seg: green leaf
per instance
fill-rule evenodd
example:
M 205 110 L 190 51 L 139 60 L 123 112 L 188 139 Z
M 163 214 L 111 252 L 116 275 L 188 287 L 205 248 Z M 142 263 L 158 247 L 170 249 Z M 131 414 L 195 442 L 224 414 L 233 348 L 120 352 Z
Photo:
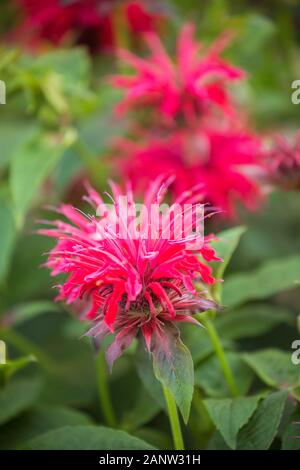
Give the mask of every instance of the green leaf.
M 0 159 L 0 168 L 3 169 L 7 165 L 15 151 L 20 145 L 28 139 L 32 132 L 33 125 L 27 121 L 23 121 L 19 120 L 15 115 L 13 119 L 11 116 L 5 116 L 5 119 L 2 120 L 0 127 L 1 150 Z
M 153 367 L 156 378 L 163 383 L 165 387 L 169 389 L 180 411 L 186 424 L 189 417 L 194 388 L 194 366 L 192 357 L 190 352 L 180 339 L 179 331 L 173 326 L 166 329 L 165 327 L 163 338 L 160 339 L 155 346 L 152 353 L 153 361 Z
M 47 432 L 67 425 L 73 426 L 93 424 L 91 418 L 83 413 L 66 407 L 54 406 L 37 406 L 21 414 L 19 417 L 3 426 L 1 431 L 0 448 L 8 450 L 9 449 L 15 449 L 21 446 L 24 442 Z
M 2 330 L 7 341 L 15 348 L 34 354 L 38 360 L 44 372 L 45 385 L 42 390 L 41 399 L 45 402 L 53 404 L 68 405 L 84 408 L 88 407 L 92 403 L 96 396 L 96 378 L 94 350 L 88 340 L 78 336 L 74 339 L 65 336 L 63 328 L 69 320 L 69 316 L 62 312 L 60 315 L 48 313 L 48 315 L 37 317 L 26 324 L 22 325 L 22 331 L 14 330 Z
M 173 446 L 172 440 L 170 434 L 165 432 L 164 430 L 160 430 L 156 428 L 145 427 L 138 430 L 134 432 L 134 435 L 139 438 L 154 446 L 155 448 L 167 450 L 172 450 Z
M 45 386 L 42 393 L 42 398 L 46 401 L 52 404 L 57 404 L 79 406 L 87 406 L 96 395 L 96 372 L 95 367 L 94 352 L 88 343 L 77 338 L 73 339 L 60 336 L 58 339 L 55 335 L 51 337 L 51 344 L 47 352 L 56 362 L 56 369 L 47 375 Z
M 237 435 L 239 431 L 250 419 L 257 407 L 260 397 L 256 396 L 250 397 L 225 398 L 221 399 L 208 399 L 204 400 L 204 403 L 212 420 L 224 438 L 226 442 L 232 449 L 236 449 Z
M 41 387 L 41 383 L 39 379 L 13 379 L 4 387 L 0 391 L 0 424 L 7 422 L 34 404 L 40 392 Z
M 199 387 L 203 389 L 208 396 L 216 398 L 222 398 L 230 395 L 229 394 L 228 385 L 226 381 L 219 361 L 217 357 L 213 355 L 196 367 L 195 372 L 195 382 Z M 246 366 L 240 354 L 233 352 L 227 352 L 226 355 L 229 364 L 235 378 L 236 384 L 238 389 L 241 394 L 246 394 L 250 388 L 254 375 L 252 369 Z
M 252 368 L 254 372 L 258 375 L 263 382 L 269 386 L 277 388 L 287 388 L 299 386 L 300 382 L 300 371 L 298 367 L 291 362 L 291 354 L 275 349 L 265 349 L 257 352 L 243 354 L 243 358 L 247 365 Z
M 50 120 L 51 123 L 57 125 L 57 115 L 68 116 L 80 116 L 90 112 L 94 109 L 97 97 L 92 93 L 90 85 L 91 67 L 91 63 L 88 55 L 84 49 L 76 48 L 64 50 L 60 49 L 44 53 L 37 57 L 22 55 L 20 60 L 18 72 L 15 79 L 18 86 L 25 91 L 30 111 L 36 111 L 39 117 Z M 54 111 L 53 115 L 50 114 Z
M 41 450 L 151 450 L 155 448 L 143 441 L 124 432 L 100 426 L 65 426 L 55 430 L 51 431 L 31 440 L 24 446 L 26 449 Z
M 140 379 L 135 367 L 133 367 L 132 361 L 138 354 L 136 350 L 129 351 L 116 363 L 116 367 L 111 377 L 110 389 L 111 393 L 111 398 L 116 416 L 117 416 L 122 430 L 132 433 L 142 426 L 153 420 L 158 413 L 164 406 L 164 401 L 161 405 L 152 395 L 149 390 Z M 150 355 L 148 353 L 146 358 L 153 380 L 156 384 L 160 393 L 161 385 L 154 376 Z M 139 344 L 136 341 L 136 346 Z M 119 393 L 122 389 L 122 394 Z
M 256 10 L 255 12 L 248 12 L 240 17 L 239 32 L 239 37 L 241 37 L 242 43 L 237 42 L 232 45 L 237 63 L 249 70 L 258 73 L 262 65 L 266 63 L 260 56 L 256 61 L 254 56 L 261 54 L 262 50 L 266 51 L 266 46 L 272 37 L 276 32 L 276 25 L 268 17 L 258 14 Z M 267 62 L 269 66 L 271 61 Z M 255 36 L 253 33 L 255 30 Z
M 186 324 L 181 326 L 181 330 L 182 336 L 183 341 L 191 352 L 193 360 L 195 364 L 200 362 L 204 360 L 208 357 L 214 352 L 214 348 L 208 336 L 205 328 L 196 328 L 195 325 Z M 222 343 L 225 349 L 229 349 L 233 347 L 232 342 L 225 339 Z
M 256 269 L 268 260 L 284 259 L 300 252 L 300 239 L 299 235 L 300 223 L 299 215 L 300 195 L 300 191 L 274 191 L 269 197 L 263 211 L 245 215 L 249 228 L 242 240 L 234 260 L 234 266 L 235 270 L 246 271 Z
M 284 308 L 267 304 L 256 304 L 254 305 L 247 305 L 239 308 L 239 309 L 218 315 L 215 319 L 215 325 L 221 337 L 232 340 L 255 337 L 266 333 L 282 323 L 294 325 L 295 321 L 294 314 Z
M 158 403 L 154 400 L 152 398 L 143 387 L 139 388 L 135 398 L 135 404 L 133 408 L 124 415 L 122 422 L 122 429 L 130 431 L 136 430 L 145 424 L 150 421 L 157 415 L 161 408 Z
M 39 134 L 34 137 L 18 148 L 12 160 L 11 167 L 10 182 L 13 200 L 15 216 L 18 226 L 22 225 L 25 213 L 36 195 L 41 184 L 53 169 L 64 152 L 67 147 L 70 143 L 71 136 L 66 135 L 62 138 L 57 135 L 45 135 Z
M 39 268 L 43 260 L 42 253 L 48 252 L 53 246 L 53 240 L 47 237 L 36 236 L 29 232 L 30 228 L 27 233 L 20 234 L 14 249 L 11 265 L 7 278 L 7 286 L 14 286 L 14 289 L 6 289 L 1 292 L 1 299 L 7 305 L 0 314 L 4 314 L 8 313 L 8 309 L 12 306 L 36 299 L 47 298 L 49 295 L 49 287 L 51 283 L 48 270 Z
M 158 380 L 162 382 L 166 388 L 168 388 L 181 412 L 184 420 L 187 423 L 189 416 L 191 403 L 193 395 L 194 381 L 194 369 L 192 357 L 187 347 L 182 342 L 180 338 L 179 331 L 173 326 L 164 330 L 163 338 L 158 341 L 152 352 L 154 373 Z
M 220 232 L 217 236 L 218 240 L 212 242 L 212 247 L 216 250 L 218 255 L 223 259 L 223 263 L 213 263 L 214 272 L 214 276 L 218 279 L 222 279 L 223 275 L 234 252 L 237 247 L 241 237 L 246 231 L 246 227 L 239 226 Z M 221 302 L 221 296 L 222 284 L 217 282 L 213 288 L 214 297 L 215 297 L 217 301 Z
M 26 302 L 14 306 L 3 318 L 4 323 L 7 324 L 17 326 L 25 322 L 43 314 L 51 312 L 56 312 L 60 311 L 59 306 L 55 303 L 50 301 L 44 300 L 35 300 L 37 301 Z
M 0 243 L 0 285 L 4 281 L 10 266 L 10 260 L 13 253 L 13 250 L 16 237 L 16 230 L 15 223 L 12 210 L 10 206 L 6 200 L 0 192 L 0 218 L 1 222 Z
M 41 55 L 33 60 L 30 57 L 28 64 L 32 66 L 36 72 L 39 70 L 42 76 L 47 71 L 54 71 L 59 75 L 63 77 L 65 82 L 74 84 L 77 83 L 86 83 L 89 79 L 91 64 L 89 57 L 85 50 L 81 48 L 76 48 L 72 49 L 59 49 L 50 51 Z
M 100 103 L 100 108 L 96 110 L 92 115 L 90 112 L 86 119 L 79 123 L 78 131 L 80 136 L 84 142 L 88 142 L 89 148 L 95 155 L 106 153 L 110 141 L 115 137 L 119 136 L 125 132 L 126 118 L 124 119 L 116 120 L 114 112 L 115 105 L 119 102 L 122 96 L 122 92 L 103 83 L 102 82 L 98 92 Z
M 151 396 L 153 401 L 161 408 L 165 408 L 165 401 L 161 385 L 157 380 L 153 372 L 153 368 L 151 363 L 150 356 L 140 341 L 135 355 L 135 363 L 138 375 L 144 387 Z
M 300 278 L 300 256 L 293 256 L 288 258 L 278 259 L 267 262 L 258 269 L 249 273 L 234 274 L 225 280 L 223 292 L 223 304 L 232 308 L 247 302 L 247 301 L 268 298 L 276 293 L 290 288 L 295 287 L 295 280 Z
M 230 450 L 230 448 L 224 439 L 220 432 L 216 431 L 213 435 L 208 443 L 207 450 Z
M 257 409 L 250 420 L 241 430 L 238 436 L 238 449 L 247 450 L 267 450 L 271 445 L 277 433 L 284 409 L 288 393 L 287 391 L 278 391 L 269 395 L 259 403 Z

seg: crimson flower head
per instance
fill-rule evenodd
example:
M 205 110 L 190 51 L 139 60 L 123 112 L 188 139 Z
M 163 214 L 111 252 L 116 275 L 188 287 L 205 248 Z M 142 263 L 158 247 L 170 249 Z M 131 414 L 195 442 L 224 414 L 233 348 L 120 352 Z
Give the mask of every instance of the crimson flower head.
M 221 210 L 222 216 L 230 218 L 235 215 L 237 203 L 239 203 L 250 209 L 256 208 L 262 196 L 258 177 L 262 170 L 260 139 L 248 130 L 226 130 L 211 128 L 201 130 L 185 130 L 174 132 L 165 138 L 142 134 L 138 143 L 125 139 L 119 140 L 116 146 L 119 158 L 118 163 L 126 177 L 131 179 L 135 188 L 139 193 L 160 173 L 176 175 L 171 187 L 174 197 L 178 196 L 192 186 L 201 184 L 207 203 Z
M 178 199 L 177 203 L 158 213 L 153 210 L 161 203 L 170 182 L 160 177 L 150 185 L 138 216 L 130 187 L 124 196 L 119 187 L 112 183 L 113 203 L 107 206 L 96 191 L 87 185 L 87 200 L 97 211 L 97 215 L 85 215 L 71 206 L 63 204 L 56 210 L 59 214 L 65 216 L 69 221 L 56 220 L 49 223 L 53 228 L 41 229 L 38 233 L 55 238 L 57 242 L 55 247 L 50 253 L 46 264 L 51 270 L 53 275 L 66 273 L 67 277 L 64 283 L 58 286 L 59 291 L 58 300 L 64 300 L 69 304 L 81 300 L 89 305 L 81 317 L 91 322 L 92 326 L 87 334 L 100 341 L 112 332 L 114 340 L 107 350 L 108 363 L 112 366 L 114 361 L 131 343 L 134 337 L 139 336 L 143 337 L 148 350 L 154 354 L 160 351 L 169 356 L 174 335 L 178 338 L 179 332 L 175 323 L 186 322 L 198 323 L 192 314 L 216 307 L 214 302 L 208 299 L 205 290 L 205 285 L 215 283 L 209 261 L 220 260 L 210 246 L 211 237 L 205 237 L 194 228 L 196 221 L 195 217 L 197 206 L 193 190 L 185 193 Z M 184 208 L 182 214 L 187 222 L 183 232 L 179 208 Z M 200 289 L 196 290 L 196 282 Z
M 116 75 L 111 78 L 111 84 L 125 90 L 125 96 L 117 108 L 122 113 L 134 109 L 142 109 L 146 106 L 159 112 L 164 119 L 183 118 L 190 121 L 198 118 L 205 112 L 219 109 L 227 115 L 233 114 L 233 108 L 227 88 L 228 83 L 244 77 L 244 72 L 221 58 L 220 54 L 228 41 L 225 36 L 216 41 L 208 50 L 204 51 L 204 46 L 194 40 L 194 27 L 190 24 L 185 24 L 178 38 L 176 56 L 175 61 L 169 56 L 158 36 L 154 32 L 145 34 L 145 40 L 150 50 L 150 57 L 143 59 L 126 50 L 119 51 L 120 59 L 132 67 L 134 71 L 133 75 Z
M 25 17 L 24 22 L 19 32 L 19 36 L 26 36 L 36 41 L 40 40 L 47 41 L 57 46 L 66 40 L 88 46 L 91 52 L 114 48 L 116 35 L 113 19 L 115 8 L 123 5 L 122 10 L 124 22 L 128 25 L 129 29 L 135 34 L 155 29 L 160 16 L 150 9 L 144 0 L 126 1 L 120 2 L 116 0 L 49 0 L 45 1 L 37 0 L 14 0 L 15 4 L 20 7 Z
M 159 24 L 165 16 L 162 6 L 155 0 L 143 0 L 145 1 L 137 0 L 130 0 L 125 2 L 125 8 L 127 20 L 130 28 L 134 34 L 138 35 L 146 32 L 155 31 L 158 29 Z
M 272 186 L 276 186 L 284 190 L 300 190 L 300 132 L 298 132 L 293 143 L 290 143 L 286 138 L 281 135 L 277 135 L 274 139 L 272 147 L 270 151 L 265 154 L 265 162 L 267 177 Z

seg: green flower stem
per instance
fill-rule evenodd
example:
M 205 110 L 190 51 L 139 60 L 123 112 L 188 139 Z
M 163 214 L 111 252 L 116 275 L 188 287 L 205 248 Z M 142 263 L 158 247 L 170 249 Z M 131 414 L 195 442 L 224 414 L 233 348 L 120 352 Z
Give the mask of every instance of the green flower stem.
M 232 397 L 236 397 L 240 395 L 236 384 L 234 379 L 232 371 L 228 362 L 220 339 L 216 329 L 213 323 L 207 318 L 203 318 L 202 322 L 206 328 L 211 341 L 214 348 L 224 374 L 225 379 L 226 381 Z
M 173 439 L 175 450 L 184 450 L 184 444 L 182 435 L 181 431 L 179 418 L 176 405 L 173 397 L 167 388 L 163 384 L 163 390 L 167 406 L 167 409 L 171 428 Z
M 97 379 L 98 394 L 102 412 L 104 416 L 106 424 L 110 427 L 115 428 L 117 425 L 117 423 L 114 412 L 110 397 L 110 393 L 107 380 L 107 365 L 105 359 L 104 352 L 100 350 L 98 354 L 96 359 Z
M 28 339 L 24 337 L 21 333 L 17 332 L 14 330 L 6 328 L 1 328 L 0 333 L 1 339 L 13 346 L 21 352 L 25 354 L 29 354 L 33 355 L 41 366 L 47 371 L 51 373 L 56 372 L 57 368 L 55 361 L 39 347 Z

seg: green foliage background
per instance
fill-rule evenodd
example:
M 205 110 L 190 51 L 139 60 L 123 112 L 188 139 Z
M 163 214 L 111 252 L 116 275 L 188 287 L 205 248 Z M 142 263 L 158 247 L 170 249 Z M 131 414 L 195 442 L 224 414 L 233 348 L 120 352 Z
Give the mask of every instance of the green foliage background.
M 150 362 L 142 349 L 130 348 L 116 364 L 109 384 L 117 419 L 116 429 L 108 429 L 105 415 L 99 404 L 99 384 L 97 380 L 95 354 L 88 340 L 80 338 L 86 328 L 61 305 L 54 302 L 53 282 L 46 269 L 41 268 L 42 256 L 51 246 L 51 242 L 34 234 L 37 219 L 45 218 L 44 206 L 71 199 L 79 205 L 82 189 L 75 181 L 82 170 L 99 190 L 106 190 L 106 179 L 112 172 L 108 148 L 112 137 L 126 132 L 126 121 L 115 122 L 111 111 L 120 94 L 105 84 L 105 76 L 118 68 L 114 59 L 98 58 L 92 60 L 83 48 L 57 49 L 33 58 L 20 49 L 7 48 L 3 40 L 0 52 L 0 78 L 7 83 L 7 105 L 0 107 L 0 337 L 5 342 L 0 344 L 0 449 L 128 449 L 173 448 L 160 385 L 154 378 Z M 281 193 L 277 192 L 254 214 L 240 213 L 240 222 L 246 230 L 217 225 L 222 241 L 215 246 L 228 263 L 225 273 L 219 273 L 226 280 L 218 292 L 223 308 L 213 321 L 222 341 L 240 393 L 238 397 L 232 398 L 206 330 L 188 326 L 182 329 L 183 340 L 191 351 L 195 367 L 195 391 L 188 426 L 183 426 L 187 448 L 198 449 L 300 449 L 300 440 L 290 439 L 297 431 L 291 422 L 299 420 L 300 367 L 291 364 L 292 342 L 299 337 L 299 319 L 300 291 L 296 281 L 300 279 L 300 192 Z M 237 90 L 238 97 L 250 113 L 253 124 L 259 131 L 276 130 L 293 134 L 298 127 L 300 108 L 291 103 L 291 82 L 300 78 L 299 61 L 299 41 L 300 7 L 297 1 L 228 1 L 169 0 L 165 5 L 171 20 L 163 40 L 172 48 L 177 31 L 184 19 L 193 18 L 200 38 L 209 41 L 225 29 L 234 29 L 237 35 L 228 52 L 230 59 L 247 70 L 250 79 Z M 3 34 L 11 14 L 8 8 L 1 27 Z

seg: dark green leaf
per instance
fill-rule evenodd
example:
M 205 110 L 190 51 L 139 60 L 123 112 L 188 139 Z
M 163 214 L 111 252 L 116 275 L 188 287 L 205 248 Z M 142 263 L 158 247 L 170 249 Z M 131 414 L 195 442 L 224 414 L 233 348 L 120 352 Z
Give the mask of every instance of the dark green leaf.
M 15 118 L 8 117 L 1 122 L 0 129 L 1 148 L 0 163 L 0 168 L 5 167 L 16 150 L 25 140 L 27 140 L 32 132 L 32 123 L 28 124 L 28 122 L 19 120 Z
M 221 399 L 208 399 L 204 401 L 210 416 L 219 431 L 220 431 L 226 442 L 231 448 L 236 449 L 237 435 L 239 431 L 250 419 L 257 407 L 260 397 L 256 396 L 250 397 L 225 398 Z
M 19 226 L 22 224 L 25 213 L 36 194 L 41 184 L 54 168 L 66 148 L 70 143 L 71 136 L 66 135 L 62 138 L 57 135 L 42 135 L 40 134 L 28 141 L 17 150 L 13 157 L 11 167 L 10 182 L 14 206 L 15 216 Z
M 125 432 L 99 426 L 64 426 L 64 427 L 51 431 L 33 439 L 25 445 L 25 449 L 44 450 L 149 450 L 154 449 L 151 445 L 137 438 L 132 436 Z
M 249 273 L 234 274 L 225 280 L 223 292 L 223 304 L 232 308 L 247 302 L 247 301 L 268 298 L 276 293 L 290 288 L 295 287 L 295 282 L 300 276 L 300 256 L 294 256 L 287 258 L 269 261 L 256 270 Z
M 228 386 L 221 367 L 218 358 L 214 355 L 197 366 L 195 370 L 195 383 L 204 390 L 207 395 L 211 397 L 218 398 L 229 396 Z M 245 365 L 240 354 L 233 352 L 227 352 L 226 355 L 228 361 L 231 369 L 234 375 L 237 387 L 241 394 L 246 394 L 250 388 L 254 375 L 252 369 Z
M 7 304 L 8 308 L 4 309 L 6 314 L 9 310 L 9 307 L 17 305 L 26 302 L 30 302 L 34 299 L 47 298 L 49 295 L 49 286 L 51 286 L 51 282 L 48 270 L 39 268 L 41 264 L 45 259 L 40 255 L 50 250 L 53 246 L 53 241 L 52 239 L 27 233 L 20 236 L 14 250 L 10 270 L 7 277 L 7 285 L 14 285 L 14 289 L 6 289 L 3 293 L 3 297 Z
M 286 388 L 299 386 L 300 382 L 300 372 L 299 367 L 293 364 L 291 360 L 291 354 L 275 349 L 265 349 L 267 350 L 255 351 L 257 352 L 243 354 L 243 358 L 247 365 L 252 368 L 254 372 L 258 375 L 263 382 L 272 387 L 279 388 Z
M 148 393 L 150 394 L 152 398 L 157 404 L 161 408 L 165 408 L 165 401 L 161 385 L 155 377 L 151 361 L 151 356 L 146 350 L 143 344 L 140 341 L 135 355 L 135 359 L 137 371 L 139 377 Z
M 15 305 L 7 314 L 4 318 L 5 325 L 6 324 L 17 326 L 37 316 L 47 313 L 52 312 L 56 312 L 60 311 L 59 306 L 55 303 L 50 301 L 44 300 L 37 300 L 30 302 L 23 302 L 25 303 Z
M 286 400 L 288 395 L 287 391 L 279 391 L 271 394 L 261 401 L 251 419 L 241 430 L 238 436 L 238 449 L 249 450 L 267 450 L 271 445 L 277 433 L 284 409 Z
M 16 237 L 16 230 L 15 223 L 12 210 L 10 206 L 6 200 L 0 192 L 0 218 L 1 222 L 0 241 L 0 284 L 2 284 L 6 276 L 9 269 L 11 256 L 12 256 L 14 245 Z
M 95 360 L 94 353 L 90 345 L 79 338 L 73 339 L 60 337 L 60 339 L 54 337 L 51 346 L 51 355 L 56 361 L 56 369 L 51 373 L 47 375 L 46 381 L 46 385 L 43 390 L 42 398 L 48 402 L 55 404 L 83 406 L 89 404 L 96 395 L 96 379 Z
M 192 357 L 187 347 L 182 342 L 180 338 L 179 331 L 174 327 L 169 327 L 168 330 L 165 328 L 162 340 L 157 342 L 153 350 L 153 366 L 155 374 L 158 380 L 162 382 L 165 387 L 169 389 L 175 400 L 175 401 L 181 412 L 185 422 L 188 421 L 194 386 L 194 369 Z
M 210 450 L 231 450 L 227 443 L 225 441 L 223 437 L 220 432 L 216 431 L 213 435 L 208 444 L 207 449 Z
M 138 430 L 134 432 L 134 435 L 150 444 L 156 448 L 165 450 L 172 449 L 173 447 L 172 439 L 169 433 L 153 428 L 146 427 Z
M 275 327 L 283 323 L 293 325 L 295 322 L 294 316 L 291 312 L 284 308 L 267 304 L 257 304 L 253 305 L 247 305 L 236 310 L 216 316 L 215 323 L 217 329 L 222 338 L 226 338 L 232 340 L 243 338 L 249 338 L 264 334 Z
M 81 412 L 64 407 L 52 406 L 37 406 L 23 413 L 16 419 L 8 423 L 2 428 L 0 440 L 0 449 L 15 449 L 20 446 L 26 441 L 52 430 L 68 425 L 72 426 L 93 424 L 91 420 L 88 416 Z
M 182 325 L 181 329 L 183 342 L 186 344 L 192 355 L 194 363 L 198 363 L 202 361 L 211 355 L 214 351 L 213 345 L 208 336 L 205 328 L 195 327 L 195 325 Z M 232 348 L 232 342 L 225 339 L 223 342 L 223 346 L 226 350 Z
M 151 420 L 157 415 L 161 408 L 156 401 L 152 399 L 152 398 L 142 386 L 138 391 L 138 392 L 135 398 L 135 404 L 133 408 L 128 412 L 124 415 L 122 429 L 126 430 L 131 431 L 135 430 L 142 426 Z
M 223 262 L 219 263 L 214 263 L 214 274 L 217 279 L 222 279 L 223 276 L 229 262 L 238 244 L 241 237 L 246 230 L 246 228 L 242 226 L 238 227 L 231 228 L 218 234 L 218 240 L 213 242 L 212 245 L 216 250 L 219 257 L 223 258 Z M 221 296 L 222 284 L 218 282 L 213 288 L 214 296 L 219 303 L 221 300 Z
M 41 382 L 37 379 L 14 379 L 9 381 L 7 385 L 0 390 L 0 425 L 10 420 L 33 405 L 36 401 L 41 389 Z

